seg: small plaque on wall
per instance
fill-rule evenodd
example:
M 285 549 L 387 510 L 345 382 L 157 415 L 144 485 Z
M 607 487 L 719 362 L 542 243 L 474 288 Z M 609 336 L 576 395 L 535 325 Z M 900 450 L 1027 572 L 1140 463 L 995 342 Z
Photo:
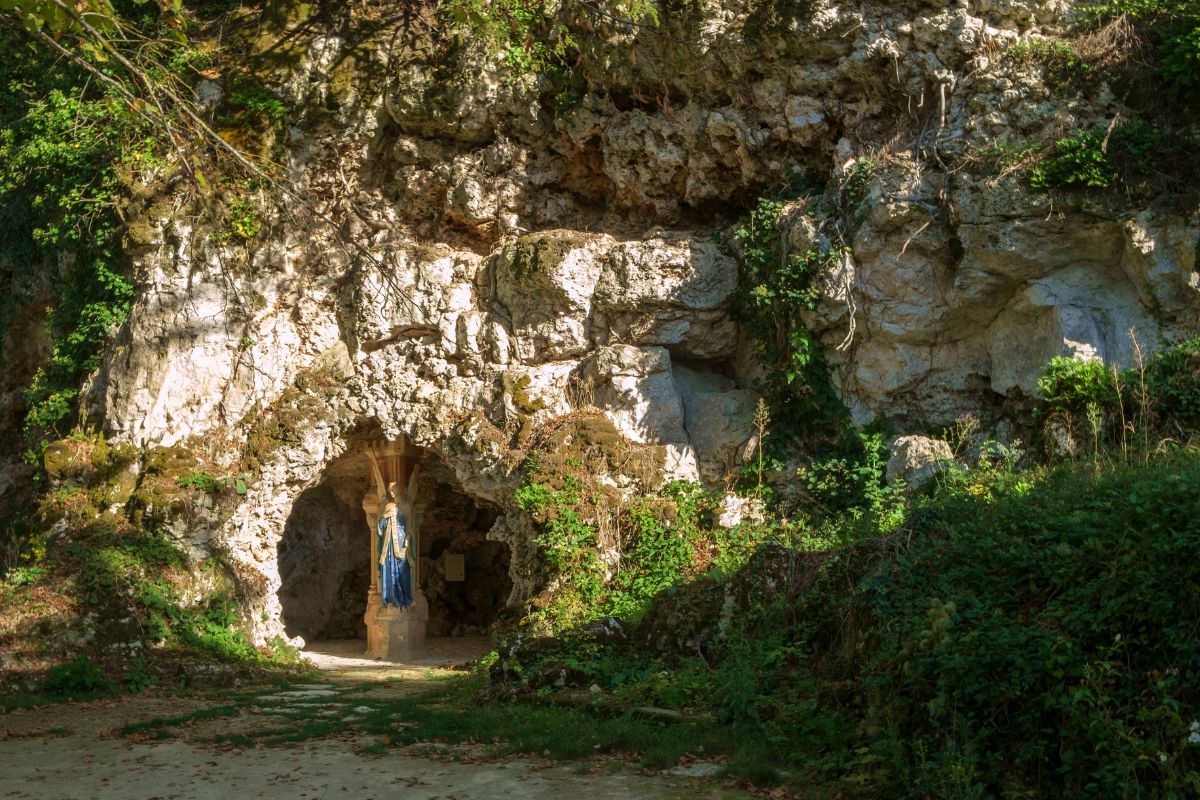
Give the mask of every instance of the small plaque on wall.
M 445 553 L 443 556 L 444 564 L 444 574 L 446 582 L 461 582 L 465 581 L 465 559 L 464 554 Z

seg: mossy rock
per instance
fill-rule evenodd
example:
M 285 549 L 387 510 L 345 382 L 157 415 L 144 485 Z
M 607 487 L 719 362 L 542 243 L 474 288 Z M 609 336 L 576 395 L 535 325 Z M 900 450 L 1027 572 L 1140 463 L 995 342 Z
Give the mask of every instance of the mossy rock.
M 528 391 L 532 383 L 531 375 L 526 374 L 515 377 L 505 374 L 505 380 L 513 405 L 517 410 L 525 414 L 533 414 L 544 409 L 546 405 L 543 398 L 531 397 Z
M 112 473 L 126 468 L 137 461 L 138 451 L 131 445 L 122 443 L 110 444 L 102 434 L 76 434 L 68 438 L 55 441 L 45 447 L 42 457 L 43 468 L 50 477 L 57 480 L 70 479 L 91 486 L 104 482 Z
M 145 470 L 148 475 L 157 475 L 175 479 L 190 474 L 200 466 L 200 462 L 197 456 L 189 449 L 181 446 L 153 446 L 146 451 L 144 462 Z
M 191 502 L 191 493 L 186 489 L 181 487 L 174 480 L 158 476 L 145 479 L 131 498 L 138 507 L 145 509 L 170 509 L 174 511 L 183 511 Z
M 335 406 L 332 401 L 342 388 L 353 368 L 345 354 L 335 347 L 324 353 L 314 367 L 297 374 L 293 384 L 285 389 L 277 401 L 265 409 L 254 408 L 242 421 L 249 429 L 242 464 L 242 471 L 252 475 L 260 473 L 264 465 L 272 460 L 276 451 L 285 445 L 299 443 L 305 431 L 317 421 L 348 413 L 344 406 Z
M 578 233 L 571 231 L 551 231 L 522 237 L 506 249 L 505 256 L 508 262 L 508 270 L 514 279 L 520 282 L 528 281 L 540 274 L 548 273 L 564 260 L 571 251 L 577 248 L 583 243 L 583 239 Z
M 706 578 L 665 592 L 657 597 L 634 629 L 632 639 L 641 650 L 673 661 L 694 657 L 699 652 L 710 652 L 719 633 L 719 621 L 725 600 L 723 586 L 714 579 Z
M 133 445 L 125 443 L 108 443 L 101 436 L 92 452 L 93 470 L 88 485 L 107 497 L 103 502 L 106 505 L 124 502 L 136 487 L 141 468 L 141 451 Z
M 52 442 L 44 449 L 42 458 L 43 468 L 49 476 L 55 479 L 82 478 L 92 471 L 91 453 L 92 447 L 90 442 L 64 439 Z
M 136 490 L 128 499 L 136 524 L 152 527 L 171 522 L 189 511 L 193 497 L 189 490 L 178 485 L 180 479 L 195 472 L 200 465 L 198 457 L 189 449 L 181 446 L 155 446 L 146 451 L 144 461 L 144 474 Z
M 36 517 L 39 527 L 48 529 L 65 520 L 75 526 L 89 524 L 97 519 L 101 513 L 91 492 L 79 484 L 70 483 L 43 495 L 38 506 Z
M 94 488 L 93 493 L 100 505 L 107 507 L 117 504 L 127 503 L 137 486 L 140 472 L 135 463 L 130 463 L 123 468 L 110 471 L 103 480 Z
M 159 228 L 149 218 L 143 217 L 127 224 L 124 230 L 125 240 L 123 244 L 126 250 L 133 250 L 152 246 L 157 240 L 159 236 Z

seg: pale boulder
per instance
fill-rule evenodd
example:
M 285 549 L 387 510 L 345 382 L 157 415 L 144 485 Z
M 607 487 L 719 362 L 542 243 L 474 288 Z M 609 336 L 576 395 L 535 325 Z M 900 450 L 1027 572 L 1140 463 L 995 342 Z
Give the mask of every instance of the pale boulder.
M 601 271 L 600 254 L 612 244 L 612 237 L 560 230 L 526 236 L 508 244 L 497 255 L 495 265 L 496 297 L 509 313 L 512 329 L 511 343 L 518 359 L 525 363 L 534 363 L 581 355 L 589 348 L 592 295 Z
M 602 271 L 595 285 L 595 327 L 599 336 L 609 341 L 669 347 L 675 353 L 703 359 L 726 358 L 736 343 L 736 326 L 730 314 L 730 302 L 737 283 L 736 264 L 715 244 L 686 235 L 656 232 L 644 240 L 617 243 L 604 257 Z
M 911 435 L 898 437 L 893 444 L 886 469 L 886 477 L 889 484 L 901 480 L 913 487 L 920 485 L 948 467 L 954 462 L 953 453 L 948 443 L 943 440 L 924 436 Z

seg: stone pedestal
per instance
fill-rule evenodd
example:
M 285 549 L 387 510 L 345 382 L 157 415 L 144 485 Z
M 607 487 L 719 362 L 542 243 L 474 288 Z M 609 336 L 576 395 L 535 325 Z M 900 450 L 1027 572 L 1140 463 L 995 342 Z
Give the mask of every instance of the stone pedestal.
M 403 661 L 423 658 L 429 656 L 426 644 L 426 628 L 429 614 L 427 603 L 422 592 L 414 592 L 414 604 L 408 608 L 382 607 L 380 593 L 372 589 L 368 599 L 368 607 L 363 619 L 366 623 L 368 643 L 366 657 L 390 661 Z

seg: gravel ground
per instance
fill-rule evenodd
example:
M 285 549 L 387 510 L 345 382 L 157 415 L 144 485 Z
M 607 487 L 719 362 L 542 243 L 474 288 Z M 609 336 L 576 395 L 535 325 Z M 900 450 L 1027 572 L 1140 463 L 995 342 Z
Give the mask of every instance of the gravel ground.
M 511 797 L 532 800 L 567 798 L 646 800 L 696 798 L 746 798 L 750 795 L 695 778 L 644 774 L 612 762 L 550 764 L 524 759 L 491 760 L 471 756 L 463 761 L 432 758 L 398 749 L 376 756 L 359 752 L 373 740 L 352 734 L 292 745 L 239 747 L 203 743 L 200 734 L 226 725 L 232 729 L 248 721 L 238 717 L 208 720 L 167 740 L 125 737 L 118 732 L 123 725 L 157 717 L 181 715 L 221 704 L 220 699 L 137 696 L 114 700 L 66 704 L 14 711 L 0 716 L 0 799 L 41 800 L 159 800 L 261 798 L 268 800 L 330 800 L 337 798 L 393 800 L 480 800 Z M 357 642 L 321 646 L 314 660 L 337 687 L 391 677 L 390 690 L 417 691 L 431 668 L 470 659 L 482 643 L 462 641 L 413 664 L 378 664 L 357 657 Z M 321 698 L 296 697 L 296 702 L 312 702 Z

